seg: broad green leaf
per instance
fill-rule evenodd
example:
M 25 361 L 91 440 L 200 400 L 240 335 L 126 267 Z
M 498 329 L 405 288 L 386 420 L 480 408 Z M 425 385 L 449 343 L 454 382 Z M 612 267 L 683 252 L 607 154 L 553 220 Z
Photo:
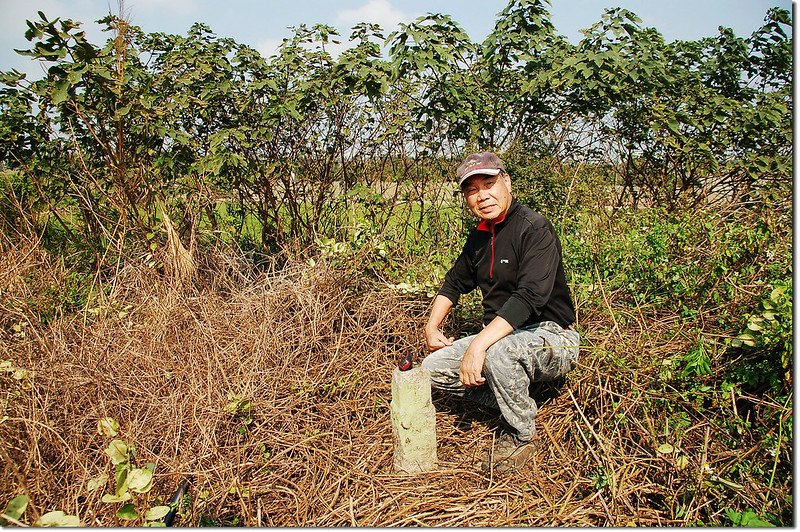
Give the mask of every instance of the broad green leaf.
M 28 496 L 23 494 L 15 497 L 9 502 L 4 512 L 4 514 L 13 519 L 19 520 L 25 511 L 27 507 L 29 500 Z
M 104 486 L 108 481 L 109 477 L 106 473 L 88 481 L 87 484 L 87 491 L 91 493 L 95 491 L 99 488 Z
M 147 469 L 134 469 L 130 471 L 127 481 L 128 483 L 128 488 L 132 491 L 139 493 L 147 493 L 152 487 L 153 472 Z
M 121 440 L 113 440 L 105 450 L 105 452 L 110 458 L 113 464 L 121 464 L 128 461 L 128 446 Z
M 109 417 L 105 417 L 98 420 L 97 425 L 97 430 L 98 434 L 109 437 L 113 437 L 117 435 L 119 430 L 119 423 L 113 418 Z
M 52 98 L 53 104 L 57 105 L 63 102 L 67 99 L 68 94 L 69 82 L 65 80 L 66 81 L 57 82 L 55 85 L 55 90 L 53 91 Z
M 762 520 L 758 515 L 751 511 L 744 511 L 741 516 L 741 520 L 738 526 L 745 527 L 775 527 L 772 523 Z
M 130 469 L 130 465 L 126 463 L 116 465 L 115 474 L 115 493 L 119 496 L 128 490 L 127 482 L 128 476 Z
M 748 322 L 747 327 L 749 329 L 752 331 L 759 331 L 763 330 L 763 322 L 764 320 L 760 317 L 751 317 Z
M 680 126 L 679 122 L 675 119 L 675 118 L 672 117 L 668 118 L 666 125 L 672 132 L 677 135 L 681 135 Z
M 51 511 L 41 516 L 36 522 L 36 526 L 49 527 L 77 527 L 81 526 L 80 520 L 77 516 L 65 514 L 63 511 Z
M 671 444 L 665 443 L 659 446 L 657 450 L 658 454 L 669 454 L 673 452 L 674 448 Z
M 688 458 L 684 455 L 679 455 L 675 460 L 675 464 L 678 469 L 685 469 L 688 465 Z
M 123 506 L 117 510 L 116 514 L 119 518 L 123 520 L 130 521 L 137 519 L 138 517 L 134 504 L 128 503 Z
M 151 521 L 163 519 L 171 509 L 170 506 L 160 505 L 149 509 L 145 514 L 144 519 L 148 521 Z
M 16 380 L 22 380 L 31 378 L 32 372 L 29 371 L 22 368 L 16 368 L 13 372 L 12 377 Z
M 123 502 L 127 501 L 131 499 L 131 494 L 127 490 L 120 495 L 114 494 L 105 494 L 101 499 L 102 502 L 107 503 L 116 503 Z
M 773 302 L 778 302 L 781 297 L 785 294 L 787 290 L 787 286 L 779 286 L 775 288 L 771 291 L 770 298 Z
M 750 346 L 754 346 L 755 344 L 755 340 L 753 336 L 745 333 L 746 334 L 741 334 L 736 338 L 739 340 L 744 344 Z
M 78 69 L 72 70 L 68 73 L 67 81 L 71 84 L 77 84 L 81 79 L 83 74 L 86 70 L 86 66 Z

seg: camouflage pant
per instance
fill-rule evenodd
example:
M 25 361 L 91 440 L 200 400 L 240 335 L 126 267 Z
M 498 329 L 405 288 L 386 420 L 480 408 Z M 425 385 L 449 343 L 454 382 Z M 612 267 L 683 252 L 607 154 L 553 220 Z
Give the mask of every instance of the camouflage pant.
M 532 382 L 550 381 L 563 377 L 572 369 L 578 358 L 580 335 L 572 329 L 566 330 L 554 322 L 547 321 L 525 328 L 516 330 L 487 349 L 483 372 L 486 381 L 485 385 L 467 388 L 460 381 L 459 371 L 462 358 L 474 336 L 468 336 L 455 341 L 452 345 L 430 353 L 421 364 L 431 372 L 432 387 L 472 400 L 494 409 L 499 409 L 503 417 L 517 432 L 516 436 L 523 441 L 531 440 L 535 432 L 536 403 L 529 393 L 529 387 Z

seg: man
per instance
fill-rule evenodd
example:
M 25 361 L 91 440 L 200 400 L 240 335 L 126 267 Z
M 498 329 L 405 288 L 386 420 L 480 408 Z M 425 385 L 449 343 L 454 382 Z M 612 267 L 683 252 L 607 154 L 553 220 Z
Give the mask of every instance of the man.
M 578 357 L 580 335 L 571 327 L 576 318 L 563 268 L 561 245 L 552 225 L 546 218 L 513 200 L 511 189 L 511 179 L 502 160 L 495 153 L 483 152 L 468 156 L 457 170 L 457 180 L 469 209 L 479 220 L 478 226 L 469 235 L 462 252 L 446 276 L 442 287 L 434 300 L 425 331 L 426 344 L 430 353 L 421 364 L 431 372 L 432 388 L 444 390 L 499 410 L 512 430 L 502 433 L 483 464 L 484 470 L 502 471 L 521 467 L 532 453 L 537 406 L 529 391 L 530 382 L 556 380 L 570 372 Z M 484 314 L 484 326 L 479 333 L 456 341 L 445 336 L 440 329 L 442 322 L 461 296 L 477 287 L 481 289 Z

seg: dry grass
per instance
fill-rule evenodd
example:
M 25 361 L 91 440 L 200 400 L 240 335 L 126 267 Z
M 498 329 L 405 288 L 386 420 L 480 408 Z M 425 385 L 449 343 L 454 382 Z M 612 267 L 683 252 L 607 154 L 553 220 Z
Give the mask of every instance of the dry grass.
M 561 388 L 542 388 L 537 453 L 523 471 L 503 476 L 482 473 L 476 463 L 492 441 L 496 419 L 488 413 L 471 412 L 455 403 L 440 402 L 437 417 L 440 470 L 413 478 L 392 473 L 392 439 L 389 409 L 391 372 L 399 356 L 409 349 L 419 352 L 426 305 L 365 282 L 358 274 L 295 262 L 255 276 L 231 253 L 208 255 L 197 263 L 202 290 L 181 290 L 136 261 L 121 270 L 96 304 L 97 313 L 80 312 L 56 317 L 51 323 L 41 324 L 29 305 L 38 287 L 63 274 L 33 242 L 0 248 L 5 266 L 0 272 L 0 358 L 32 373 L 32 377 L 17 378 L 10 372 L 0 374 L 2 465 L 0 472 L 0 508 L 20 492 L 32 500 L 24 521 L 32 523 L 42 513 L 57 509 L 79 516 L 85 525 L 127 525 L 114 515 L 120 504 L 102 503 L 101 496 L 113 490 L 113 470 L 104 450 L 110 439 L 96 433 L 97 420 L 110 415 L 121 423 L 120 438 L 136 445 L 137 463 L 155 462 L 154 489 L 134 499 L 140 512 L 169 498 L 181 479 L 191 475 L 190 502 L 176 524 L 241 524 L 251 526 L 657 526 L 686 524 L 719 516 L 725 506 L 760 507 L 791 486 L 791 478 L 775 483 L 773 494 L 754 484 L 735 489 L 708 483 L 707 464 L 721 477 L 740 456 L 718 438 L 720 422 L 702 417 L 690 403 L 675 405 L 691 418 L 679 442 L 664 427 L 671 413 L 655 409 L 657 394 L 651 390 L 654 363 L 677 343 L 649 340 L 645 330 L 672 326 L 642 317 L 640 328 L 623 336 L 601 309 L 581 309 L 581 328 L 586 343 L 580 365 Z M 104 472 L 112 476 L 106 488 L 89 494 L 86 483 Z M 231 412 L 230 404 L 239 397 L 253 402 L 249 412 Z M 660 453 L 655 449 L 664 442 L 675 445 L 674 453 Z M 783 408 L 761 399 L 761 410 Z M 757 441 L 750 454 L 768 453 Z M 679 467 L 677 456 L 687 456 L 686 467 Z

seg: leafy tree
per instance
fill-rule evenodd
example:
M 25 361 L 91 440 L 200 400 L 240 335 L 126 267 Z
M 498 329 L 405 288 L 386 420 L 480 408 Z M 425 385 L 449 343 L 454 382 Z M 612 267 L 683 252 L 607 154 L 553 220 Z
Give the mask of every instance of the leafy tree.
M 465 150 L 488 148 L 507 153 L 520 170 L 536 168 L 537 176 L 564 175 L 569 163 L 598 165 L 618 188 L 619 202 L 646 202 L 673 210 L 718 196 L 747 195 L 789 184 L 791 148 L 791 37 L 785 32 L 792 19 L 786 10 L 770 9 L 762 27 L 746 39 L 723 27 L 715 38 L 667 43 L 655 28 L 644 28 L 634 12 L 610 8 L 575 47 L 554 30 L 545 0 L 511 0 L 482 44 L 473 44 L 451 16 L 429 13 L 384 38 L 379 26 L 356 24 L 350 37 L 353 46 L 334 59 L 328 49 L 340 39 L 329 25 L 298 26 L 273 57 L 263 58 L 253 49 L 214 35 L 210 28 L 196 23 L 185 35 L 146 34 L 115 15 L 101 21 L 112 35 L 102 49 L 88 42 L 78 23 L 45 18 L 29 23 L 30 50 L 21 52 L 49 66 L 45 79 L 29 82 L 16 72 L 2 74 L 0 144 L 6 168 L 19 170 L 14 198 L 36 190 L 37 203 L 74 242 L 85 242 L 97 260 L 109 250 L 150 243 L 168 216 L 191 245 L 201 225 L 244 239 L 254 222 L 260 230 L 259 243 L 272 246 L 298 238 L 309 244 L 318 233 L 341 232 L 343 204 L 355 197 L 375 227 L 386 227 L 402 183 L 415 198 L 446 172 Z M 380 43 L 388 47 L 388 61 L 380 54 Z

